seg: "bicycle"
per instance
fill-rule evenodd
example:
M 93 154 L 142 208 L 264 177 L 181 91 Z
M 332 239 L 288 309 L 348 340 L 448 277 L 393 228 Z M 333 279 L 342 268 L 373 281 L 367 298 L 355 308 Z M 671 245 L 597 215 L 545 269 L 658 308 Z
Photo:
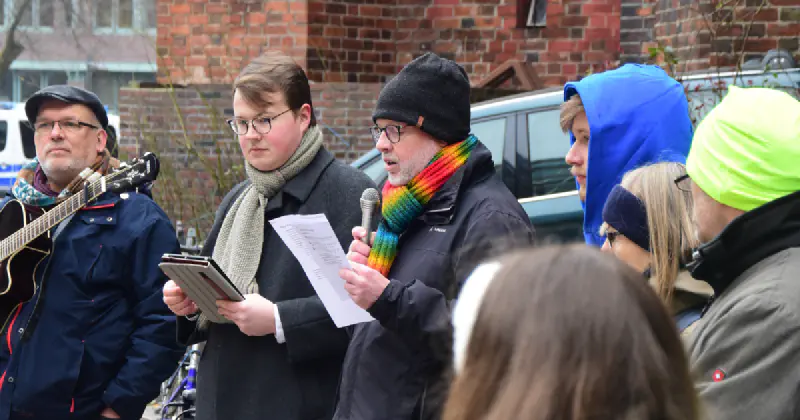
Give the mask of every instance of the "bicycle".
M 161 397 L 160 410 L 161 420 L 192 420 L 195 418 L 196 382 L 196 375 L 200 357 L 202 350 L 202 344 L 195 344 L 188 349 L 174 374 L 164 382 L 161 387 Z

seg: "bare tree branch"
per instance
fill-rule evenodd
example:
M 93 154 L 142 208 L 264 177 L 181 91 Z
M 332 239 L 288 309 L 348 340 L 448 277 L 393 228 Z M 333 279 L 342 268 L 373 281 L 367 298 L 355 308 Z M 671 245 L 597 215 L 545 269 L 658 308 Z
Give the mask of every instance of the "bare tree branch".
M 16 31 L 26 11 L 30 12 L 30 8 L 32 0 L 23 0 L 19 7 L 15 7 L 14 13 L 12 18 L 12 22 L 6 32 L 2 52 L 0 52 L 0 81 L 4 78 L 14 60 L 21 54 L 24 49 L 15 37 Z

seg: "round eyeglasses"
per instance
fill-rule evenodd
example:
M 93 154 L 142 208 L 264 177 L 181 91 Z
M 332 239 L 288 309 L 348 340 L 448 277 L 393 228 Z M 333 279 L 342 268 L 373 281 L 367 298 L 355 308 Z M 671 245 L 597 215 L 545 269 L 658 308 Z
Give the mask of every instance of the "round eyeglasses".
M 271 121 L 292 110 L 291 108 L 271 117 L 267 117 L 259 116 L 249 120 L 237 117 L 227 120 L 228 125 L 236 135 L 246 135 L 251 125 L 257 134 L 268 134 L 271 130 Z

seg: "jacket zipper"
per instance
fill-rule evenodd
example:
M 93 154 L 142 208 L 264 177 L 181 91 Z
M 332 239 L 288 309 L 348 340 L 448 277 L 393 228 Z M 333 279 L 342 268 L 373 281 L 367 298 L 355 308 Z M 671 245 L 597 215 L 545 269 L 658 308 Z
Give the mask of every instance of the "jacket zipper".
M 31 321 L 36 314 L 40 302 L 42 298 L 44 287 L 51 263 L 53 259 L 55 248 L 55 241 L 53 241 L 49 258 L 43 272 L 42 280 L 41 284 L 38 289 L 39 294 L 37 298 L 32 311 L 28 318 L 24 332 L 20 338 L 20 342 L 24 341 L 29 335 L 31 325 Z M 35 272 L 34 274 L 34 284 L 35 282 Z

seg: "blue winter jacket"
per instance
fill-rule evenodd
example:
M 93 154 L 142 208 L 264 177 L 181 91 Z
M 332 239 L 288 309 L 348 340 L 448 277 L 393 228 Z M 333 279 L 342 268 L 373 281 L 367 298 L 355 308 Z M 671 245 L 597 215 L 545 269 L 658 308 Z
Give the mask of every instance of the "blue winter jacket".
M 588 76 L 580 81 L 567 83 L 564 89 L 565 102 L 575 94 L 579 94 L 584 105 L 590 129 L 589 152 L 586 184 L 586 200 L 583 204 L 584 212 L 584 235 L 587 244 L 601 246 L 605 239 L 598 233 L 602 222 L 602 210 L 607 197 L 614 185 L 618 184 L 625 173 L 635 168 L 660 161 L 674 161 L 684 163 L 690 147 L 693 129 L 683 86 L 664 72 L 660 67 L 649 65 L 627 64 L 617 69 Z M 575 137 L 571 134 L 571 143 L 575 143 Z
M 5 373 L 0 392 L 0 419 L 21 418 L 39 420 L 98 419 L 104 407 L 111 407 L 124 419 L 140 419 L 147 404 L 157 396 L 161 383 L 176 367 L 183 350 L 176 342 L 176 320 L 162 300 L 162 288 L 167 279 L 158 266 L 162 254 L 180 251 L 173 227 L 164 212 L 145 194 L 129 193 L 125 199 L 107 192 L 88 208 L 78 211 L 55 240 L 51 254 L 36 269 L 36 282 L 41 286 L 34 299 L 27 303 L 3 332 L 0 344 L 0 371 Z

